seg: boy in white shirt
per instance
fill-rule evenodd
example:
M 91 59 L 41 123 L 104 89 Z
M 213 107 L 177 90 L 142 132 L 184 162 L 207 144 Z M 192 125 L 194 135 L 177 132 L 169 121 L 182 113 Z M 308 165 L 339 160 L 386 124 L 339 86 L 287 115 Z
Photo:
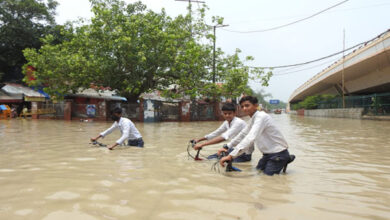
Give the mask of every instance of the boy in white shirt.
M 256 97 L 246 96 L 240 100 L 240 104 L 243 111 L 251 117 L 250 121 L 248 122 L 248 126 L 228 144 L 229 147 L 233 147 L 234 149 L 228 156 L 222 157 L 219 164 L 223 167 L 225 162 L 232 160 L 245 152 L 253 144 L 263 153 L 263 157 L 260 159 L 256 168 L 263 171 L 267 175 L 279 174 L 282 169 L 286 167 L 288 163 L 292 162 L 295 158 L 295 155 L 290 155 L 287 149 L 288 148 L 288 144 L 273 120 L 269 115 L 264 112 L 257 111 L 258 105 L 258 101 Z M 219 150 L 219 154 L 223 151 L 228 151 L 223 148 Z
M 246 122 L 236 116 L 236 106 L 232 103 L 225 103 L 222 107 L 222 114 L 225 120 L 221 126 L 216 130 L 202 138 L 196 139 L 194 140 L 196 144 L 194 147 L 195 150 L 199 150 L 205 146 L 215 144 L 222 142 L 226 140 L 231 140 L 243 130 L 246 126 Z M 252 153 L 254 149 L 253 147 L 247 151 L 249 152 L 243 154 L 236 158 L 235 158 L 234 162 L 243 162 L 250 161 Z M 218 154 L 213 154 L 208 157 L 208 159 L 218 158 Z M 227 150 L 231 151 L 234 149 L 229 149 Z M 205 140 L 208 141 L 201 142 Z
M 100 137 L 104 137 L 103 138 L 117 128 L 119 128 L 122 134 L 120 138 L 113 144 L 107 147 L 110 151 L 111 150 L 118 145 L 120 145 L 127 140 L 128 140 L 128 146 L 133 146 L 142 147 L 144 146 L 144 142 L 141 135 L 131 120 L 126 118 L 122 117 L 122 109 L 117 107 L 113 110 L 111 118 L 115 121 L 114 122 L 112 126 L 108 129 L 101 133 L 96 137 L 95 138 L 91 138 L 91 141 L 95 141 L 99 139 Z

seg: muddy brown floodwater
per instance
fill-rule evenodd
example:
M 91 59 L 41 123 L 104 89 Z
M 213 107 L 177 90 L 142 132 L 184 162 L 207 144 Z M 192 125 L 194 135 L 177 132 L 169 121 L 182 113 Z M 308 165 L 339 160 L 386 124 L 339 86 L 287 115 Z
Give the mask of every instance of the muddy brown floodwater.
M 0 219 L 88 220 L 97 219 L 279 219 L 313 220 L 346 219 L 390 220 L 390 122 L 377 121 L 299 117 L 282 114 L 273 116 L 290 145 L 290 152 L 298 157 L 288 168 L 287 174 L 270 177 L 258 173 L 254 168 L 260 156 L 258 150 L 254 153 L 252 162 L 236 165 L 244 171 L 240 173 L 218 173 L 211 170 L 213 161 L 196 162 L 187 158 L 186 145 L 191 138 L 200 137 L 218 127 L 221 122 L 161 123 L 136 123 L 145 141 L 145 149 L 118 147 L 113 151 L 89 145 L 89 139 L 110 126 L 109 122 L 90 122 L 17 119 L 0 121 Z M 113 143 L 119 136 L 118 131 L 100 141 L 107 144 Z M 204 148 L 202 155 L 212 153 L 223 144 Z

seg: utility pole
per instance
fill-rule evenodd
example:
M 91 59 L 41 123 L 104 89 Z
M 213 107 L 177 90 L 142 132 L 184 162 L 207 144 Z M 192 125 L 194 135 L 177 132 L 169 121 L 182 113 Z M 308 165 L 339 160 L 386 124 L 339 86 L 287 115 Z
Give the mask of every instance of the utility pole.
M 216 80 L 216 78 L 215 80 L 216 74 L 216 61 L 215 63 L 216 59 L 216 28 L 230 26 L 228 25 L 218 24 L 211 27 L 213 27 L 214 38 L 213 39 L 213 79 L 212 79 L 214 84 Z
M 344 74 L 345 58 L 345 54 L 344 56 L 345 50 L 345 29 L 343 29 L 343 59 L 342 76 L 342 96 L 343 108 L 345 108 L 345 83 Z
M 192 12 L 191 8 L 192 8 L 191 4 L 192 2 L 201 3 L 205 3 L 204 1 L 192 0 L 176 0 L 174 1 L 188 2 L 188 7 L 190 19 L 191 24 L 190 25 L 190 31 L 192 37 Z

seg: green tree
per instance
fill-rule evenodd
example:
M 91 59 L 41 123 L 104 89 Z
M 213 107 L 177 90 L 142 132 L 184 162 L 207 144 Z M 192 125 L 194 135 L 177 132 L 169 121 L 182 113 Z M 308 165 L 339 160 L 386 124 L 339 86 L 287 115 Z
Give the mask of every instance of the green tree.
M 304 109 L 317 109 L 319 106 L 321 102 L 325 102 L 329 103 L 337 97 L 335 95 L 323 94 L 321 95 L 315 95 L 306 97 L 304 100 L 298 103 L 293 104 L 292 107 L 293 110 Z
M 268 82 L 271 76 L 272 76 L 272 72 L 265 73 L 261 68 L 251 68 L 245 65 L 244 62 L 252 61 L 255 59 L 251 56 L 247 56 L 243 62 L 239 57 L 239 53 L 242 51 L 237 48 L 235 54 L 228 56 L 221 61 L 218 65 L 218 72 L 217 77 L 218 81 L 222 82 L 221 95 L 228 97 L 237 97 L 244 93 L 245 94 L 251 94 L 252 92 L 248 84 L 249 80 L 259 81 L 262 86 L 268 86 Z
M 21 70 L 22 65 L 26 62 L 22 52 L 26 48 L 39 48 L 41 45 L 40 38 L 55 27 L 54 17 L 55 13 L 55 9 L 58 3 L 53 0 L 44 1 L 42 0 L 1 0 L 0 3 L 0 75 L 3 74 L 2 81 L 20 81 L 23 77 Z
M 146 9 L 146 6 L 139 2 L 127 5 L 123 2 L 118 0 L 106 1 L 96 1 L 92 1 L 94 16 L 89 24 L 76 27 L 70 24 L 62 28 L 62 32 L 67 40 L 60 44 L 53 43 L 54 37 L 49 34 L 44 40 L 44 45 L 40 50 L 30 49 L 24 51 L 29 64 L 37 68 L 35 75 L 38 80 L 32 83 L 47 84 L 46 90 L 51 94 L 60 93 L 75 92 L 79 89 L 89 88 L 91 83 L 98 87 L 110 87 L 117 90 L 131 101 L 135 101 L 139 95 L 152 89 L 163 89 L 176 82 L 184 88 L 199 87 L 194 83 L 185 84 L 189 82 L 199 82 L 206 70 L 207 62 L 205 55 L 209 56 L 207 48 L 197 43 L 191 35 L 188 27 L 191 23 L 188 16 L 179 16 L 175 19 L 170 18 L 164 11 L 157 13 Z M 184 77 L 188 81 L 182 81 Z
M 235 55 L 223 58 L 220 49 L 219 79 L 227 85 L 221 88 L 213 84 L 211 68 L 212 64 L 212 42 L 213 37 L 210 33 L 210 28 L 204 21 L 206 7 L 199 9 L 199 16 L 181 15 L 175 18 L 168 17 L 164 10 L 158 13 L 147 9 L 142 3 L 127 4 L 119 0 L 91 0 L 94 15 L 89 23 L 69 24 L 62 26 L 60 31 L 63 42 L 57 43 L 55 35 L 48 35 L 43 40 L 43 46 L 39 49 L 26 49 L 24 53 L 29 65 L 36 67 L 35 76 L 37 80 L 29 84 L 43 84 L 47 86 L 46 91 L 50 94 L 63 94 L 91 87 L 91 82 L 95 88 L 109 87 L 118 91 L 120 95 L 124 96 L 131 102 L 136 100 L 142 93 L 156 89 L 165 91 L 165 95 L 173 97 L 175 96 L 188 95 L 193 98 L 200 96 L 209 96 L 214 97 L 221 94 L 235 95 L 246 90 L 249 77 L 260 77 L 263 72 L 259 69 L 250 69 L 244 66 L 238 57 L 238 51 Z M 174 91 L 167 89 L 173 85 L 177 86 Z M 270 76 L 265 77 L 266 82 Z

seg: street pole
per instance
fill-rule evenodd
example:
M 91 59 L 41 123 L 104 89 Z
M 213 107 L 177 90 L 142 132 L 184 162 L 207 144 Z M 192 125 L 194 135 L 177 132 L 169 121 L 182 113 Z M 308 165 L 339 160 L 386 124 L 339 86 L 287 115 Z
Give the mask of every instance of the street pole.
M 216 43 L 216 27 L 214 24 L 213 29 L 214 36 L 213 41 L 213 77 L 212 81 L 214 85 L 215 84 L 216 68 L 215 63 Z
M 342 78 L 342 96 L 343 108 L 345 108 L 345 83 L 344 74 L 345 58 L 345 54 L 344 56 L 345 50 L 345 29 L 343 29 L 343 61 Z
M 230 25 L 226 25 L 218 24 L 213 26 L 213 32 L 214 36 L 213 41 L 213 77 L 212 81 L 213 79 L 213 83 L 214 85 L 216 81 L 215 77 L 216 79 L 216 28 L 219 27 L 225 27 Z
M 192 37 L 192 13 L 191 6 L 192 8 L 191 4 L 192 2 L 201 3 L 205 3 L 204 1 L 192 0 L 174 0 L 177 1 L 188 2 L 188 7 L 190 19 L 191 24 L 190 25 L 190 33 Z

